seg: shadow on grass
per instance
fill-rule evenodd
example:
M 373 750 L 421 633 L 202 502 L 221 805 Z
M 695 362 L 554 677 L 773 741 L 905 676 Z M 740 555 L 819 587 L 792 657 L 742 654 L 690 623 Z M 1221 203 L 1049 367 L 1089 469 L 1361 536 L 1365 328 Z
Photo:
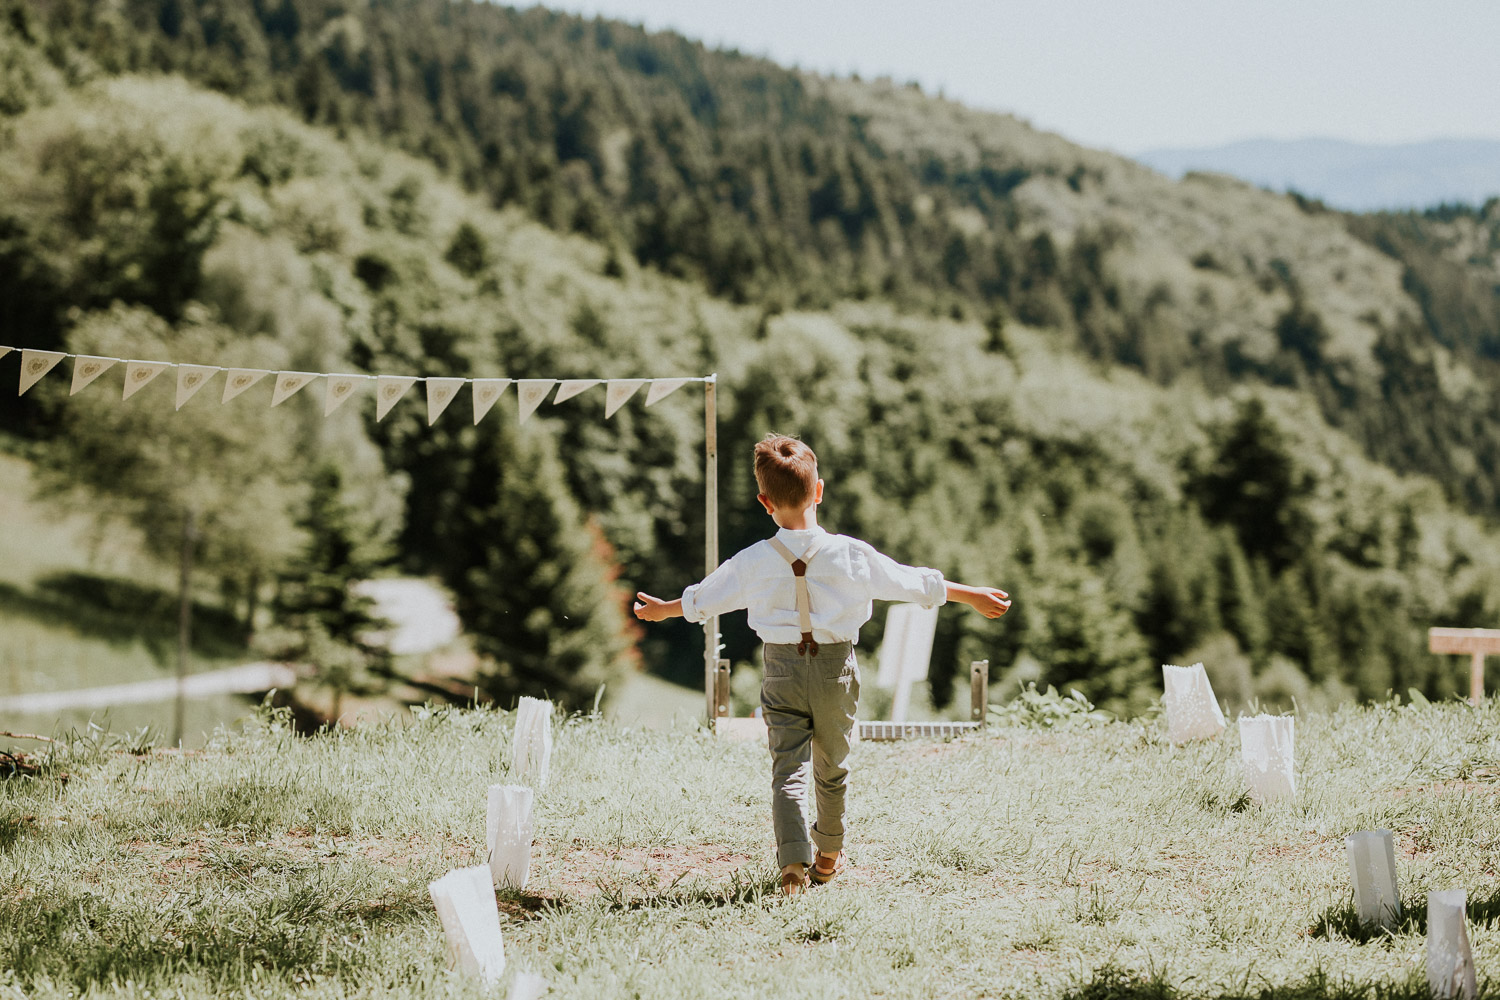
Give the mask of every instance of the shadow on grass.
M 142 641 L 157 659 L 165 662 L 175 654 L 178 623 L 178 597 L 175 593 L 128 580 L 67 571 L 46 576 L 30 592 L 0 582 L 0 609 L 85 637 L 120 645 Z M 233 616 L 222 609 L 193 602 L 193 647 L 199 655 L 225 659 L 244 653 L 243 630 Z
M 1169 982 L 1159 973 L 1141 974 L 1129 973 L 1110 966 L 1095 971 L 1092 979 L 1065 992 L 1061 1000 L 1432 1000 L 1426 982 L 1373 983 L 1331 978 L 1320 970 L 1292 983 L 1252 985 L 1248 982 L 1240 987 L 1216 992 L 1182 990 Z M 1497 998 L 1495 984 L 1486 982 L 1480 985 L 1479 998 Z
M 1389 928 L 1361 922 L 1352 901 L 1338 904 L 1324 911 L 1308 932 L 1313 937 L 1347 940 L 1358 943 L 1387 941 L 1402 935 L 1425 935 L 1427 928 L 1427 902 L 1425 894 L 1417 898 L 1404 899 L 1402 917 Z M 1486 894 L 1469 897 L 1467 904 L 1467 913 L 1470 923 L 1481 926 L 1488 926 L 1500 920 L 1500 889 Z
M 708 909 L 755 905 L 768 897 L 779 897 L 779 873 L 747 869 L 735 869 L 724 882 L 701 877 L 691 877 L 686 873 L 664 886 L 629 880 L 600 879 L 594 883 L 595 893 L 581 896 L 545 896 L 504 888 L 497 890 L 497 900 L 500 910 L 515 918 L 525 919 L 582 906 L 595 905 L 613 912 L 681 908 L 699 908 Z

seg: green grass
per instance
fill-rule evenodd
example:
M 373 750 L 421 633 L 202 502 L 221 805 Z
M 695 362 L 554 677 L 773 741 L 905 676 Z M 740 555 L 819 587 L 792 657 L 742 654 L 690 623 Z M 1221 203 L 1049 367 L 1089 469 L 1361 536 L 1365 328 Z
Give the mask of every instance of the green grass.
M 0 696 L 45 691 L 62 691 L 170 677 L 176 665 L 178 599 L 172 572 L 143 555 L 137 539 L 127 530 L 100 531 L 83 515 L 61 511 L 35 498 L 30 462 L 0 450 L 0 586 Z M 110 710 L 80 709 L 45 715 L 0 712 L 0 730 L 48 734 L 87 729 L 91 722 L 119 731 L 149 726 L 164 730 L 171 726 L 171 702 L 121 706 Z M 195 612 L 194 646 L 191 669 L 195 672 L 236 665 L 256 658 L 242 643 L 235 627 L 218 608 L 198 603 Z M 253 708 L 242 698 L 219 696 L 187 703 L 184 724 L 184 744 L 197 745 L 220 725 L 246 716 Z
M 835 883 L 788 902 L 775 895 L 765 749 L 688 730 L 637 730 L 590 718 L 559 724 L 551 785 L 539 796 L 532 880 L 525 893 L 500 896 L 510 966 L 545 973 L 558 997 L 1333 997 L 1422 995 L 1422 922 L 1417 912 L 1393 934 L 1365 932 L 1352 922 L 1343 835 L 1362 828 L 1394 830 L 1402 895 L 1419 907 L 1428 888 L 1467 887 L 1481 981 L 1500 946 L 1500 813 L 1500 708 L 1456 705 L 1380 706 L 1299 717 L 1297 803 L 1260 808 L 1246 803 L 1233 728 L 1221 740 L 1178 749 L 1161 743 L 1159 722 L 1112 723 L 1060 732 L 1013 727 L 950 743 L 861 744 L 855 751 L 848 850 L 853 867 Z M 478 995 L 478 987 L 445 970 L 441 933 L 425 885 L 451 867 L 483 861 L 484 787 L 507 780 L 511 713 L 437 710 L 413 720 L 301 739 L 274 717 L 220 735 L 200 752 L 131 753 L 96 736 L 60 747 L 46 778 L 0 780 L 0 970 L 0 994 L 271 996 Z

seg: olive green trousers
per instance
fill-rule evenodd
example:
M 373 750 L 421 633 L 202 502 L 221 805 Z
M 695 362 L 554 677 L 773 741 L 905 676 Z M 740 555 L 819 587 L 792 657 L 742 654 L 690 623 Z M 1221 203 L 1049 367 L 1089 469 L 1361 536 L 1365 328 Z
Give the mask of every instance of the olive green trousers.
M 852 643 L 823 643 L 816 654 L 798 654 L 796 644 L 764 644 L 765 671 L 761 699 L 772 760 L 772 818 L 777 841 L 778 865 L 813 864 L 814 849 L 829 855 L 842 850 L 849 752 L 860 688 L 859 672 Z M 815 789 L 816 824 L 808 824 L 808 779 Z

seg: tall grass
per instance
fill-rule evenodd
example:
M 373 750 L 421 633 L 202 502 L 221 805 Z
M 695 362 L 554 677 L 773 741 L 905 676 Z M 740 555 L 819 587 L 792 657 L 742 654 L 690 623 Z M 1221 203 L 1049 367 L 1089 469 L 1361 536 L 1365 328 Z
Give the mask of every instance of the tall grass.
M 1495 762 L 1500 759 L 1500 709 L 1450 704 L 1414 707 L 1392 704 L 1299 717 L 1300 791 L 1296 803 L 1259 808 L 1245 799 L 1235 735 L 1178 749 L 1162 743 L 1159 722 L 1109 723 L 1062 733 L 1012 727 L 949 743 L 860 744 L 855 751 L 848 851 L 853 866 L 837 882 L 789 902 L 776 895 L 764 748 L 720 741 L 692 728 L 640 732 L 588 717 L 559 720 L 552 784 L 538 797 L 532 883 L 500 897 L 511 964 L 547 975 L 557 996 L 847 997 L 1211 997 L 1418 996 L 1422 987 L 1422 901 L 1428 888 L 1469 888 L 1481 980 L 1494 968 L 1500 839 Z M 274 713 L 215 737 L 202 752 L 145 751 L 90 734 L 59 746 L 41 778 L 0 781 L 0 970 L 0 990 L 42 998 L 67 994 L 225 996 L 475 995 L 478 987 L 445 970 L 440 932 L 425 885 L 451 867 L 483 861 L 484 788 L 507 779 L 511 713 L 430 709 L 412 719 L 303 739 Z M 1352 922 L 1343 835 L 1373 826 L 1393 829 L 1409 919 L 1391 933 L 1370 933 Z

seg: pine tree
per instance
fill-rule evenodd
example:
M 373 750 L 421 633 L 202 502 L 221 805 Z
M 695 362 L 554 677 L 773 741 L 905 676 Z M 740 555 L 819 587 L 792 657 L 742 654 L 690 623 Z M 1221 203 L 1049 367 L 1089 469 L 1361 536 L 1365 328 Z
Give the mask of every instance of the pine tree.
M 369 694 L 380 689 L 391 672 L 390 651 L 374 637 L 390 623 L 375 613 L 375 601 L 356 586 L 375 575 L 393 556 L 383 538 L 344 495 L 342 474 L 336 466 L 326 465 L 314 472 L 309 503 L 299 523 L 308 541 L 279 579 L 272 611 L 278 626 L 258 639 L 258 645 L 280 657 L 312 665 L 317 682 L 334 692 L 332 718 L 337 719 L 344 694 Z
M 625 618 L 625 598 L 611 584 L 613 570 L 601 539 L 566 488 L 550 439 L 540 432 L 528 433 L 502 420 L 472 448 L 455 488 L 461 496 L 450 523 L 438 527 L 452 555 L 442 566 L 447 585 L 454 591 L 457 610 L 479 653 L 489 662 L 478 682 L 493 697 L 507 702 L 521 695 L 547 697 L 578 709 L 590 704 L 599 686 L 613 681 L 626 666 L 632 645 Z

